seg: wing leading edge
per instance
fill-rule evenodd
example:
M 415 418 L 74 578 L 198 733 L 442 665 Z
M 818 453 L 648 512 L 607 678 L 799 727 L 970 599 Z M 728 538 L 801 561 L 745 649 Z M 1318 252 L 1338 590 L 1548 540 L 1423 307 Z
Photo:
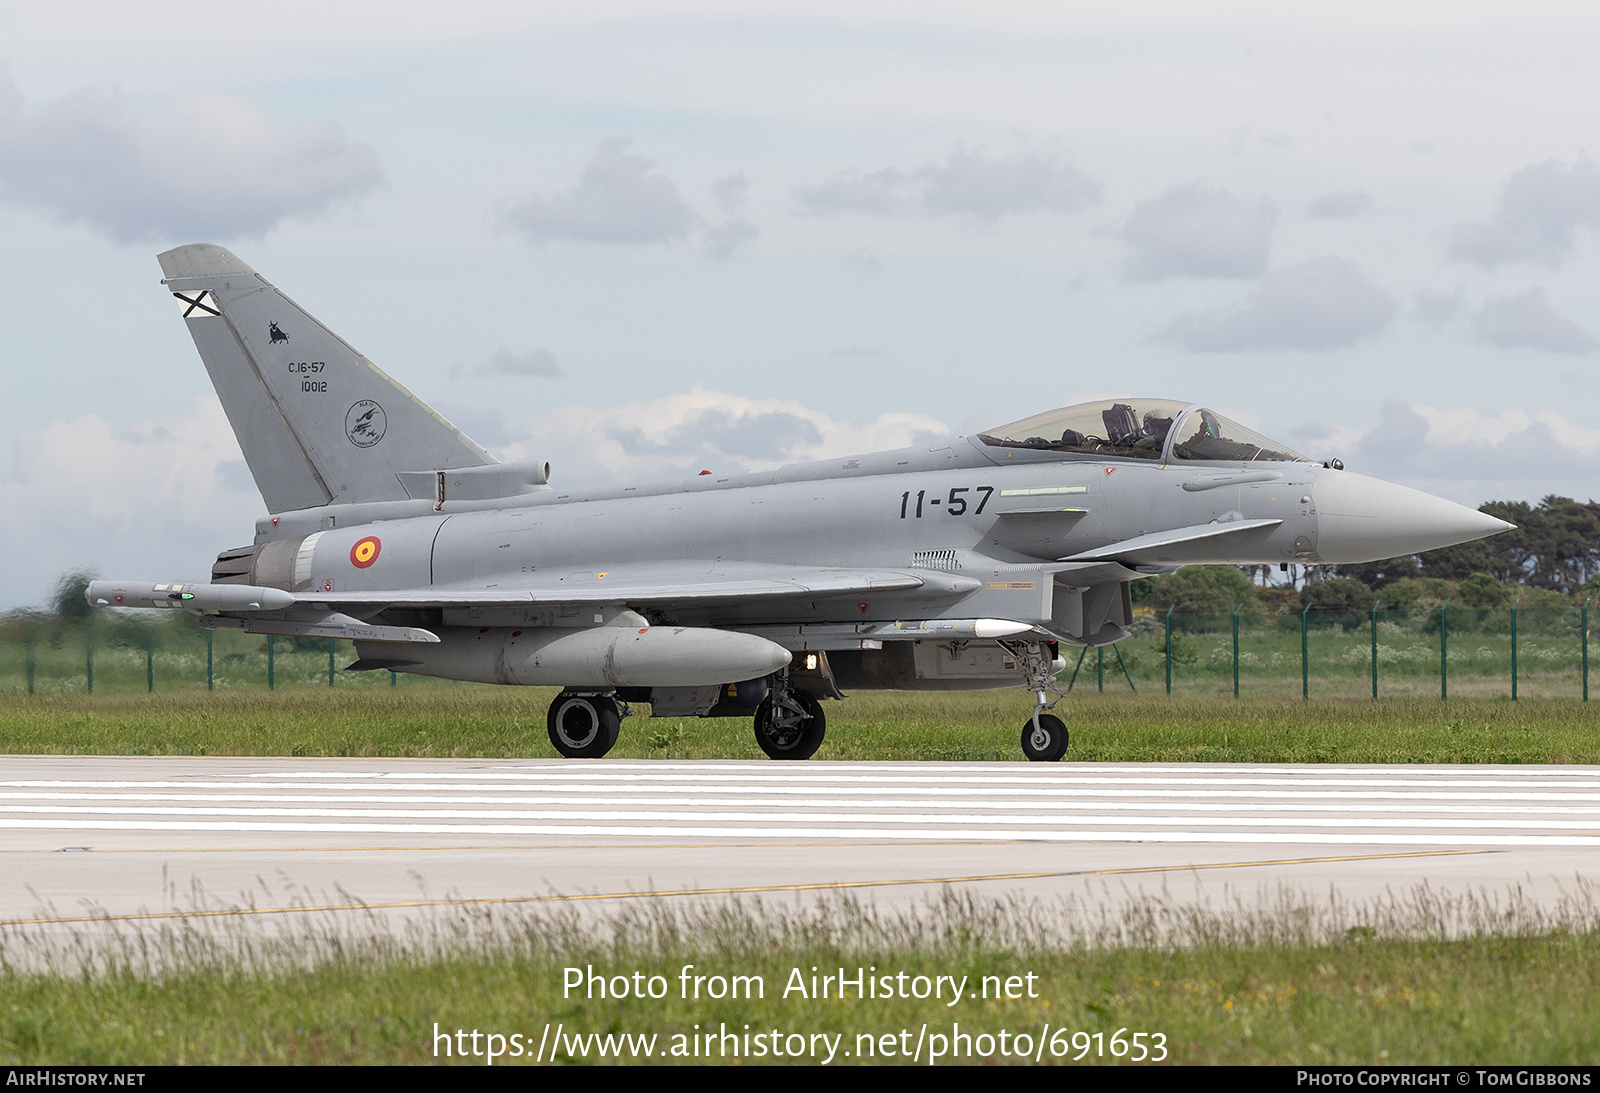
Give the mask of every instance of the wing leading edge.
M 451 587 L 290 593 L 256 586 L 94 581 L 85 594 L 91 604 L 136 607 L 165 607 L 230 614 L 292 611 L 309 606 L 325 611 L 332 607 L 360 608 L 366 615 L 386 607 L 476 607 L 578 604 L 736 603 L 804 596 L 824 597 L 928 588 L 932 592 L 959 593 L 975 590 L 981 583 L 971 578 L 936 571 L 918 575 L 903 572 L 772 564 L 722 565 L 714 573 L 709 562 L 646 569 L 614 568 L 570 572 L 514 587 Z
M 974 579 L 939 573 L 916 575 L 893 571 L 839 569 L 790 565 L 753 565 L 711 574 L 703 562 L 697 571 L 688 568 L 629 572 L 625 567 L 575 572 L 518 587 L 442 587 L 395 590 L 296 594 L 297 602 L 370 608 L 384 606 L 427 607 L 474 607 L 573 604 L 608 604 L 737 603 L 805 596 L 830 596 L 910 590 L 935 585 L 941 591 L 969 591 L 980 586 Z

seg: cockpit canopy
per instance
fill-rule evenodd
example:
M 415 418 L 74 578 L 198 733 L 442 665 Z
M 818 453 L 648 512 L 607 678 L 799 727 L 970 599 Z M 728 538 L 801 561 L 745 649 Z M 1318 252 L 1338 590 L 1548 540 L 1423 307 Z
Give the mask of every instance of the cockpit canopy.
M 986 445 L 1079 454 L 1102 458 L 1127 458 L 1160 460 L 1170 451 L 1169 460 L 1249 462 L 1270 461 L 1308 461 L 1305 457 L 1208 409 L 1170 400 L 1128 399 L 1080 404 L 1043 413 L 978 435 Z

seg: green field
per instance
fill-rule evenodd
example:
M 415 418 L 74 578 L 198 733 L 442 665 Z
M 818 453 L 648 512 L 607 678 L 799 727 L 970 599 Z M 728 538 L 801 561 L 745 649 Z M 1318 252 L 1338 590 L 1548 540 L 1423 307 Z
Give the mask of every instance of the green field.
M 1000 1054 L 998 1032 L 1028 1036 L 1047 1062 L 1127 1064 L 1109 1053 L 1116 1031 L 1161 1033 L 1171 1063 L 1591 1063 L 1600 1047 L 1600 914 L 1582 885 L 1567 908 L 1553 916 L 1412 892 L 1379 907 L 1216 912 L 1157 905 L 1110 923 L 1085 908 L 947 899 L 899 919 L 845 899 L 801 905 L 643 903 L 599 921 L 554 909 L 480 908 L 440 914 L 422 934 L 393 937 L 369 922 L 304 924 L 253 934 L 215 919 L 147 929 L 107 924 L 105 933 L 43 940 L 16 927 L 0 935 L 0 1057 L 17 1064 L 486 1062 L 434 1056 L 434 1027 L 520 1035 L 524 1056 L 498 1061 L 527 1064 L 547 1026 L 564 1030 L 559 1062 L 626 1062 L 590 1034 L 656 1035 L 655 1052 L 687 1045 L 699 1025 L 832 1037 L 847 1065 L 870 1038 L 882 1063 L 886 1035 L 989 1034 L 956 1062 L 1021 1062 Z M 125 648 L 118 686 L 0 694 L 0 752 L 15 754 L 553 757 L 543 722 L 553 692 L 368 676 L 327 678 L 326 650 L 286 650 L 273 691 L 242 675 L 207 692 L 202 679 L 144 694 L 144 654 Z M 1600 761 L 1600 725 L 1589 704 L 1569 698 L 1363 697 L 1231 697 L 1231 670 L 1168 697 L 1130 646 L 1138 695 L 1083 674 L 1059 710 L 1073 730 L 1072 761 L 1590 763 Z M 830 730 L 817 760 L 1021 760 L 1018 738 L 1029 696 L 1013 690 L 936 695 L 867 692 L 826 706 Z M 1036 975 L 1039 997 L 965 1002 L 953 1009 L 913 1000 L 775 998 L 794 970 L 816 965 L 936 975 Z M 770 993 L 759 1002 L 562 998 L 562 971 L 571 965 L 676 980 L 686 962 L 710 972 L 761 976 Z M 644 706 L 626 722 L 614 757 L 762 759 L 746 719 L 652 719 Z M 50 974 L 23 973 L 50 947 L 63 954 Z M 1225 642 L 1231 659 L 1231 633 L 1194 636 L 1194 641 Z M 260 649 L 245 648 L 231 664 L 251 666 Z M 739 1063 L 783 1061 L 753 1054 Z
M 329 757 L 554 757 L 544 718 L 555 688 L 503 688 L 465 683 L 415 683 L 398 688 L 303 688 L 106 695 L 0 695 L 0 754 L 91 755 L 325 755 Z M 1070 695 L 1057 709 L 1073 733 L 1067 759 L 1083 762 L 1435 763 L 1600 763 L 1600 711 L 1588 703 L 1470 699 L 1313 699 L 1247 699 L 1090 693 Z M 932 695 L 872 692 L 824 706 L 829 722 L 818 760 L 1022 760 L 1017 741 L 1031 705 L 1022 691 L 1004 690 Z M 613 756 L 622 759 L 763 759 L 747 719 L 651 719 L 648 705 L 625 721 Z
M 1129 638 L 1102 650 L 1063 649 L 1073 690 L 1183 696 L 1232 696 L 1236 677 L 1241 698 L 1372 698 L 1375 653 L 1378 697 L 1439 697 L 1443 686 L 1451 698 L 1511 698 L 1514 666 L 1518 699 L 1581 698 L 1586 694 L 1585 612 L 1575 607 L 1521 609 L 1451 608 L 1443 641 L 1439 610 L 1391 611 L 1377 615 L 1335 612 L 1263 614 L 1258 607 L 1239 615 L 1237 643 L 1230 615 L 1174 615 L 1171 619 L 1137 608 Z M 0 616 L 0 693 L 96 694 L 318 687 L 363 690 L 424 685 L 430 682 L 382 672 L 345 673 L 357 656 L 349 642 L 202 631 L 193 616 L 143 612 L 103 614 L 72 624 L 29 616 Z
M 441 683 L 355 689 L 323 688 L 97 695 L 0 695 L 0 753 L 372 757 L 554 757 L 545 729 L 545 710 L 555 690 Z M 1447 763 L 1591 763 L 1600 761 L 1600 712 L 1588 704 L 1566 700 L 1525 701 L 1450 699 L 1317 700 L 1142 696 L 1074 692 L 1057 708 L 1073 733 L 1068 758 L 1076 761 Z M 949 694 L 866 693 L 825 705 L 829 732 L 817 760 L 1020 760 L 1020 728 L 1031 708 L 1027 694 L 1008 690 Z M 614 758 L 761 759 L 748 719 L 652 719 L 644 705 L 625 722 Z
M 499 1033 L 502 1065 L 530 1064 L 547 1028 L 566 1034 L 544 1062 L 633 1062 L 632 1049 L 602 1051 L 592 1035 L 655 1036 L 650 1062 L 707 1062 L 688 1053 L 695 1031 L 732 1029 L 738 1060 L 713 1052 L 710 1062 L 770 1063 L 741 1034 L 779 1032 L 786 1046 L 834 1043 L 834 1063 L 900 1062 L 921 1031 L 944 1037 L 945 1062 L 1023 1062 L 1002 1052 L 999 1032 L 1030 1037 L 1028 1054 L 1061 1064 L 1129 1064 L 1134 1032 L 1154 1063 L 1158 1042 L 1168 1063 L 1588 1064 L 1600 1049 L 1600 940 L 1593 901 L 1585 889 L 1553 914 L 1419 893 L 1360 909 L 1286 904 L 1264 912 L 1214 913 L 1149 901 L 1113 924 L 1081 908 L 946 897 L 913 912 L 882 912 L 844 897 L 803 905 L 637 903 L 598 922 L 565 910 L 478 909 L 435 920 L 403 939 L 382 932 L 356 939 L 331 923 L 305 925 L 266 940 L 238 931 L 203 935 L 192 925 L 127 933 L 99 951 L 95 968 L 66 959 L 48 976 L 0 971 L 0 1056 L 12 1064 L 485 1063 L 489 1040 L 447 1058 L 434 1032 Z M 810 996 L 812 970 L 898 976 L 895 995 L 917 990 L 917 975 L 965 977 L 971 994 L 953 1005 L 904 997 Z M 602 976 L 660 976 L 660 999 L 572 996 L 564 990 L 567 967 Z M 761 996 L 711 999 L 716 975 L 761 977 Z M 685 964 L 708 978 L 701 998 L 683 998 Z M 7 953 L 27 940 L 14 934 L 3 941 Z M 941 1041 L 928 1038 L 920 1062 Z

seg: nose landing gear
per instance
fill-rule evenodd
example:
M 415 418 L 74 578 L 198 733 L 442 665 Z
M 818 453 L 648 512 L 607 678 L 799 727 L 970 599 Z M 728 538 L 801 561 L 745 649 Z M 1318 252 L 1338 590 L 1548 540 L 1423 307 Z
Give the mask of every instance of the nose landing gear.
M 1022 727 L 1021 746 L 1027 760 L 1037 762 L 1059 761 L 1065 754 L 1069 741 L 1069 733 L 1062 719 L 1048 712 L 1065 697 L 1054 685 L 1058 662 L 1050 646 L 1032 645 L 1017 652 L 1027 674 L 1026 684 L 1036 695 L 1036 705 L 1032 716 Z M 1055 699 L 1048 699 L 1048 694 L 1055 694 Z

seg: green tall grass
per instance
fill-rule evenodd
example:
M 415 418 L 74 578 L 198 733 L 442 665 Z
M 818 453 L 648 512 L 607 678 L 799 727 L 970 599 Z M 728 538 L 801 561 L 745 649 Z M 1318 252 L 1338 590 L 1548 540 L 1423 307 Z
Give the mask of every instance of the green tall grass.
M 555 690 L 440 683 L 399 688 L 255 690 L 108 695 L 0 695 L 0 752 L 18 754 L 198 755 L 365 757 L 554 757 L 544 717 Z M 1590 705 L 1568 701 L 1393 699 L 1313 700 L 1099 694 L 1074 692 L 1057 709 L 1073 734 L 1068 759 L 1082 761 L 1440 763 L 1592 763 L 1600 761 L 1600 717 Z M 818 760 L 1020 760 L 1021 725 L 1032 707 L 1027 695 L 1010 690 L 945 694 L 865 693 L 824 705 L 829 727 Z M 748 719 L 654 719 L 643 706 L 625 721 L 614 758 L 762 759 Z
M 655 1034 L 663 1051 L 675 1036 L 722 1028 L 839 1037 L 837 1063 L 903 1061 L 859 1058 L 860 1037 L 953 1033 L 1027 1035 L 1068 1049 L 1044 1061 L 1109 1064 L 1115 1033 L 1160 1033 L 1171 1063 L 1584 1064 L 1600 1049 L 1600 918 L 1588 888 L 1548 911 L 1520 900 L 1446 895 L 1425 888 L 1362 906 L 1281 896 L 1264 906 L 1197 907 L 1149 897 L 1115 912 L 1089 897 L 1050 905 L 946 893 L 918 908 L 888 911 L 847 897 L 804 903 L 634 901 L 599 917 L 562 904 L 535 909 L 463 907 L 400 929 L 315 915 L 263 934 L 254 920 L 102 928 L 48 941 L 12 929 L 0 948 L 0 1057 L 11 1064 L 487 1063 L 484 1053 L 444 1056 L 435 1031 L 519 1034 L 527 1054 L 497 1061 L 526 1065 L 547 1026 L 585 1037 L 591 1033 Z M 997 987 L 1016 976 L 1015 997 L 963 998 L 955 1005 L 905 998 L 783 996 L 797 972 L 809 987 L 813 967 L 821 974 L 867 968 L 876 974 L 965 977 L 973 994 L 989 975 Z M 596 997 L 566 989 L 568 967 L 605 976 L 660 975 L 666 998 Z M 706 976 L 760 976 L 761 998 L 682 998 L 683 966 Z M 630 1062 L 597 1056 L 555 1051 L 555 1062 Z M 1016 1063 L 992 1039 L 988 1057 L 953 1061 Z M 710 1062 L 760 1063 L 740 1050 L 740 1059 L 714 1054 Z M 40 947 L 51 950 L 48 969 L 17 967 L 37 964 Z M 1074 1033 L 1090 1046 L 1075 1060 Z

